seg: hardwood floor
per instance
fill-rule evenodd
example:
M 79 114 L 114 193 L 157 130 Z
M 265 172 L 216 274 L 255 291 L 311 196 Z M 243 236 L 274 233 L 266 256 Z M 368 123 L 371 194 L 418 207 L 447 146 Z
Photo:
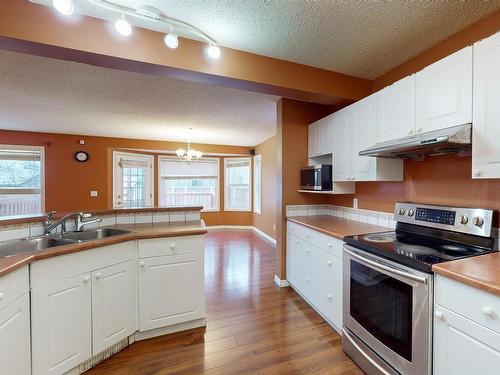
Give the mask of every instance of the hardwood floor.
M 141 341 L 134 344 L 88 371 L 85 375 L 172 374 L 206 375 L 233 374 L 269 374 L 273 375 L 316 374 L 364 374 L 341 349 L 341 337 L 290 288 L 279 288 L 274 285 L 275 250 L 273 245 L 251 231 L 232 230 L 228 231 L 211 231 L 206 237 L 206 259 L 205 271 L 207 306 L 207 327 L 204 335 L 198 331 Z

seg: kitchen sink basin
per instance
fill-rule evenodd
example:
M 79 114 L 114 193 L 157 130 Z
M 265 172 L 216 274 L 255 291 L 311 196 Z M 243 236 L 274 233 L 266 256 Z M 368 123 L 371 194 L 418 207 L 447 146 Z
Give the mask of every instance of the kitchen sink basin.
M 76 242 L 73 240 L 43 236 L 45 237 L 30 238 L 14 241 L 0 243 L 0 257 L 9 257 L 25 253 L 29 253 L 49 248 L 70 244 Z
M 66 240 L 80 241 L 82 242 L 102 239 L 114 236 L 126 234 L 130 233 L 130 231 L 118 229 L 108 228 L 101 228 L 99 229 L 82 231 L 80 232 L 67 232 L 57 237 Z

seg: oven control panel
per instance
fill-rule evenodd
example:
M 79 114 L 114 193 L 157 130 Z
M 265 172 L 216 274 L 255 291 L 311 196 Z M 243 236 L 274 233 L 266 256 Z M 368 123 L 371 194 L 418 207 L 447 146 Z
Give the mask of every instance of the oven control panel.
M 439 206 L 398 202 L 395 207 L 394 216 L 394 220 L 401 222 L 453 231 L 470 234 L 491 237 L 492 233 L 493 218 L 494 210 L 486 209 L 464 208 Z

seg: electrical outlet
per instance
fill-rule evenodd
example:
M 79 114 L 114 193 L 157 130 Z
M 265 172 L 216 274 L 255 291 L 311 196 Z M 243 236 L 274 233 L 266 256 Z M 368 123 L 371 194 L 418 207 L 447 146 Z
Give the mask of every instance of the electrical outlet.
M 97 197 L 98 195 L 98 191 L 90 191 L 90 196 L 93 197 Z
M 355 198 L 353 200 L 353 208 L 356 209 L 358 208 L 358 200 L 359 199 Z
M 273 225 L 273 231 L 276 231 L 276 225 Z

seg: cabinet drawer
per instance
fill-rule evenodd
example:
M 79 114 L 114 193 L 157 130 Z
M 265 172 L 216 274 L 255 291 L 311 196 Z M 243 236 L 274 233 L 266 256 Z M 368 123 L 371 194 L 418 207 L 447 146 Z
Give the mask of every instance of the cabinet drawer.
M 139 258 L 144 258 L 162 256 L 183 254 L 197 252 L 204 252 L 204 237 L 199 235 L 195 236 L 171 237 L 141 240 L 139 242 Z
M 437 275 L 435 290 L 435 299 L 436 303 L 498 333 L 500 333 L 500 297 L 496 295 L 485 292 L 481 290 L 440 275 Z
M 23 266 L 23 267 L 8 274 L 0 278 L 0 310 L 21 296 L 29 291 L 29 287 L 28 266 Z
M 342 253 L 342 241 L 331 236 L 327 235 L 315 230 L 293 222 L 288 222 L 287 228 L 288 232 L 298 238 L 308 242 L 311 244 L 340 257 L 341 257 Z

